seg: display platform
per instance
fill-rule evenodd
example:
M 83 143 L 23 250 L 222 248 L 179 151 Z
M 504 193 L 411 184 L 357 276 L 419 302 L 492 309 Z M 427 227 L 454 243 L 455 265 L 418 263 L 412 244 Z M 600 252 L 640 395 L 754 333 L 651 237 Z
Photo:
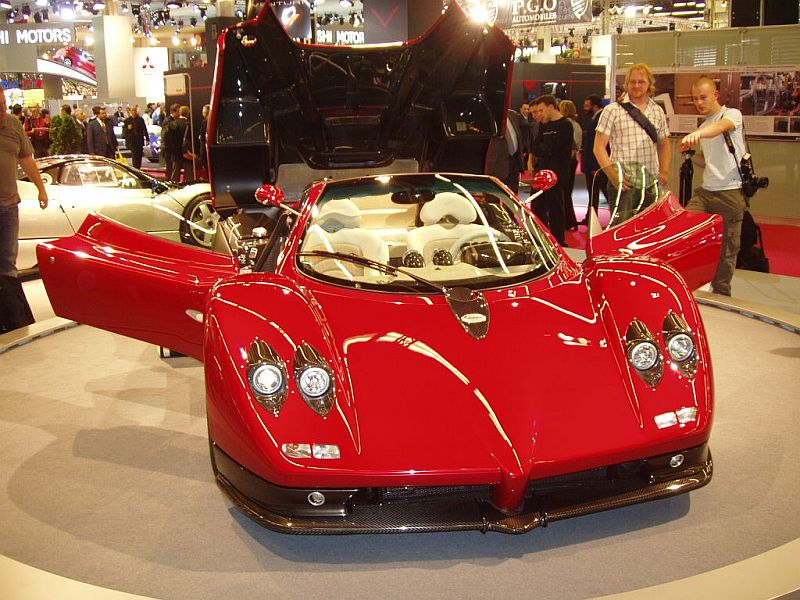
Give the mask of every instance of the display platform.
M 0 567 L 5 572 L 27 566 L 47 577 L 53 574 L 108 589 L 82 588 L 74 598 L 128 598 L 133 594 L 165 599 L 345 597 L 349 598 L 478 597 L 576 599 L 618 594 L 633 598 L 675 597 L 669 583 L 688 578 L 679 597 L 774 598 L 795 590 L 799 538 L 800 448 L 798 444 L 800 337 L 792 331 L 712 307 L 702 307 L 715 365 L 716 419 L 711 444 L 716 470 L 711 484 L 688 495 L 555 523 L 522 536 L 470 533 L 313 537 L 284 535 L 265 530 L 241 515 L 215 486 L 208 457 L 202 366 L 189 358 L 160 360 L 156 347 L 84 326 L 68 328 L 1 353 L 3 380 L 0 390 L 0 438 L 2 442 L 0 552 L 6 557 Z M 46 598 L 31 591 L 2 589 L 26 579 L 0 576 L 0 597 Z M 708 577 L 731 587 L 730 593 L 708 595 Z

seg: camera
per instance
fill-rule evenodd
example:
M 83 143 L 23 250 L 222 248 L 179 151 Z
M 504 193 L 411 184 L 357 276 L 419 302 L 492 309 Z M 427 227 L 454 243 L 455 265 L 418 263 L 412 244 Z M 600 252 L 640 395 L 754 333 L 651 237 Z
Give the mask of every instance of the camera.
M 740 162 L 740 167 L 742 179 L 742 191 L 747 198 L 753 197 L 758 190 L 762 188 L 767 188 L 770 180 L 766 177 L 757 177 L 755 174 L 752 159 L 750 153 L 745 153 Z

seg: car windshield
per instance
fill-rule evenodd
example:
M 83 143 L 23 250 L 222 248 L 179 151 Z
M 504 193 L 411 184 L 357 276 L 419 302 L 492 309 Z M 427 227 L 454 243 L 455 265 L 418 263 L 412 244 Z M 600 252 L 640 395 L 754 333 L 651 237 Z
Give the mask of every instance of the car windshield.
M 598 216 L 601 224 L 604 228 L 610 228 L 625 222 L 645 211 L 669 191 L 659 182 L 657 177 L 645 166 L 639 163 L 623 162 L 616 162 L 608 168 L 608 178 L 599 177 L 595 177 L 594 184 L 601 186 L 600 194 L 605 196 L 608 206 L 608 211 L 600 207 Z
M 314 208 L 300 248 L 299 264 L 306 273 L 340 284 L 397 291 L 430 291 L 424 280 L 445 286 L 493 287 L 515 283 L 544 275 L 557 264 L 560 255 L 529 211 L 488 177 L 442 174 L 415 174 L 365 178 L 328 184 Z M 374 269 L 353 256 L 403 268 L 400 272 Z

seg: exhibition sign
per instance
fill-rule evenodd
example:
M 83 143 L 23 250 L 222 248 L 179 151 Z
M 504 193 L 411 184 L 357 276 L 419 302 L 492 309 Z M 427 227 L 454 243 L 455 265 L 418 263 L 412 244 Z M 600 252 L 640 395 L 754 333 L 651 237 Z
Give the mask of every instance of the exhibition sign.
M 592 22 L 591 0 L 459 0 L 459 4 L 468 11 L 485 10 L 487 20 L 504 29 L 535 26 Z

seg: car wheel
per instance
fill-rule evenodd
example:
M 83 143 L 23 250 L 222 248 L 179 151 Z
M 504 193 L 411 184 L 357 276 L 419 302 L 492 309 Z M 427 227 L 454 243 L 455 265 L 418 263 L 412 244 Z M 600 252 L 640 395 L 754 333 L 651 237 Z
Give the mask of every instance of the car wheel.
M 211 247 L 219 215 L 213 209 L 210 194 L 203 194 L 194 198 L 189 202 L 184 210 L 180 227 L 181 239 L 185 243 L 206 248 Z
M 72 67 L 73 63 L 72 59 L 65 57 L 63 60 L 64 65 L 68 67 Z

